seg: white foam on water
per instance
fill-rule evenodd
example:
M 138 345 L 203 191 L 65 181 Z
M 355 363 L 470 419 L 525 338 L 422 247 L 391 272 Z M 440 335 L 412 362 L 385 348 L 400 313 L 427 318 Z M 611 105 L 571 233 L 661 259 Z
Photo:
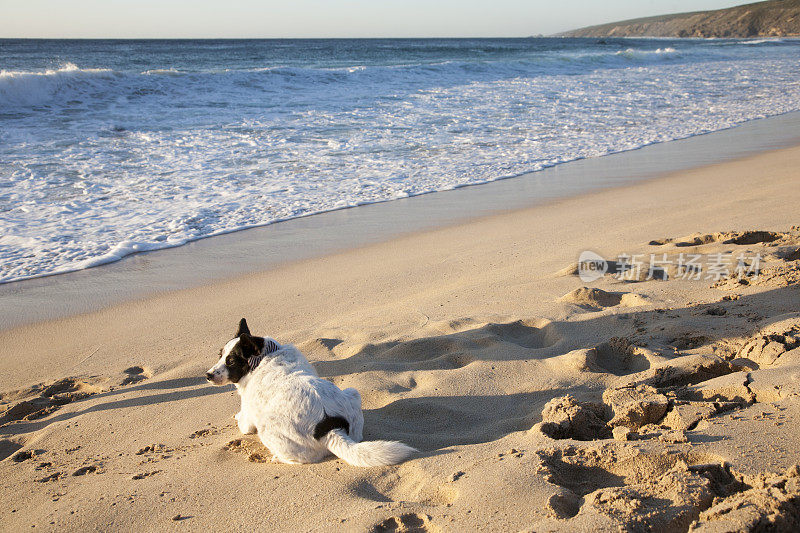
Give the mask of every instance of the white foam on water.
M 0 282 L 71 271 L 119 260 L 132 253 L 176 246 L 196 239 L 334 209 L 406 197 L 514 176 L 576 159 L 593 157 L 728 128 L 748 120 L 800 110 L 800 62 L 792 52 L 770 53 L 764 46 L 739 48 L 712 46 L 718 53 L 658 42 L 647 48 L 565 49 L 554 54 L 504 61 L 468 61 L 453 59 L 432 62 L 373 65 L 362 63 L 333 67 L 272 65 L 249 68 L 193 70 L 175 67 L 128 70 L 81 68 L 71 63 L 41 71 L 3 70 L 0 79 Z

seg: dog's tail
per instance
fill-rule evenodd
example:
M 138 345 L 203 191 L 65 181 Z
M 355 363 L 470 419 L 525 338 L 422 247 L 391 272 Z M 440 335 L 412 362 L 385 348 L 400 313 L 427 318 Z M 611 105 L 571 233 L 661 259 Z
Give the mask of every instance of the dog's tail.
M 398 464 L 418 450 L 396 441 L 369 441 L 357 443 L 353 440 L 341 429 L 336 429 L 329 432 L 323 438 L 323 442 L 329 451 L 353 466 L 366 467 Z

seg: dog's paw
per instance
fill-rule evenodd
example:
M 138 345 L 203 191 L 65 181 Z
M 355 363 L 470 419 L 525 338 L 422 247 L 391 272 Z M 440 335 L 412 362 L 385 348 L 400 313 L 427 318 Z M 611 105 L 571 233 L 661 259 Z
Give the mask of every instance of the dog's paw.
M 271 462 L 275 463 L 288 464 L 296 465 L 300 464 L 304 464 L 303 462 L 295 460 L 290 458 L 273 455 L 271 461 Z
M 257 430 L 256 426 L 250 423 L 245 414 L 241 411 L 235 415 L 234 418 L 241 433 L 246 435 L 249 434 L 256 434 Z

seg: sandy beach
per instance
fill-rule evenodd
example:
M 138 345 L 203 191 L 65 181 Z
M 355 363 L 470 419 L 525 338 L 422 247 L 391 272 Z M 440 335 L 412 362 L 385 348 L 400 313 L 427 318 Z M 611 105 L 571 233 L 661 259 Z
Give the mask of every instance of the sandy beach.
M 34 530 L 415 531 L 577 531 L 640 530 L 689 531 L 791 530 L 800 527 L 800 221 L 800 147 L 793 147 L 497 214 L 204 285 L 117 304 L 98 311 L 29 324 L 0 332 L 0 494 L 0 530 Z M 239 407 L 235 389 L 209 387 L 203 375 L 244 316 L 254 332 L 298 345 L 326 379 L 362 392 L 368 439 L 398 439 L 421 450 L 418 455 L 400 466 L 360 469 L 335 459 L 312 465 L 276 465 L 255 436 L 241 436 L 232 417 Z M 645 267 L 585 283 L 576 274 L 579 255 L 588 250 L 610 259 L 637 255 Z M 663 273 L 646 280 L 652 253 Z M 697 256 L 703 271 L 681 268 L 689 256 Z

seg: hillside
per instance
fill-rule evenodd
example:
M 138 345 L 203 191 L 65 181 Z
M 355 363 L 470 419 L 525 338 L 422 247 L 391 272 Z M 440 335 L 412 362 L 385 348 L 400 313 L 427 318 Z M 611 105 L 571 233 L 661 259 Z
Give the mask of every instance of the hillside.
M 800 0 L 770 0 L 720 10 L 685 13 L 636 19 L 588 27 L 567 32 L 560 35 L 570 37 L 615 37 L 638 36 L 667 37 L 729 37 L 734 38 L 800 36 Z

